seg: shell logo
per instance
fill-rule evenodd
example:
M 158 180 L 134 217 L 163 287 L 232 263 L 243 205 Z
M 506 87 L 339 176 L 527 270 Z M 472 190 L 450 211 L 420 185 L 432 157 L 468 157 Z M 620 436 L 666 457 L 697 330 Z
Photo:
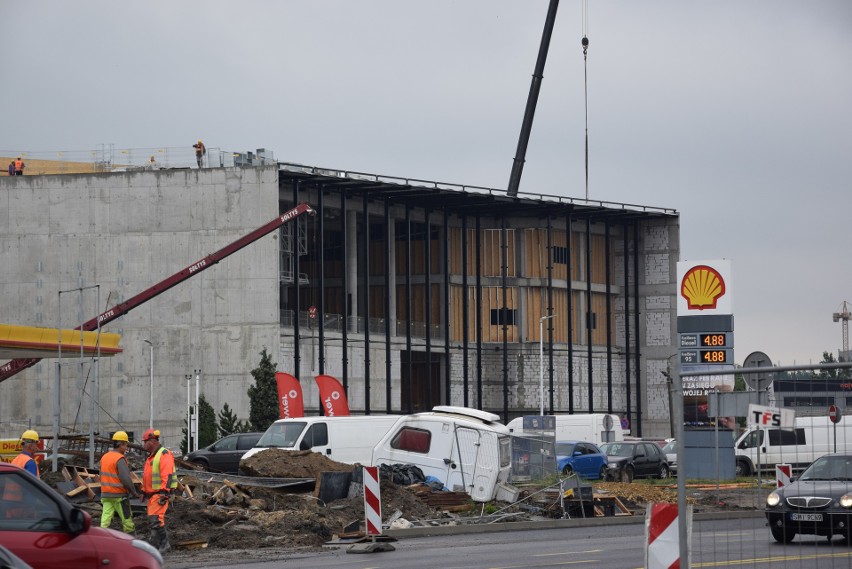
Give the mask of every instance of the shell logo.
M 726 290 L 725 282 L 718 271 L 706 265 L 696 265 L 685 274 L 681 283 L 681 294 L 686 300 L 690 310 L 716 309 L 717 300 L 725 294 Z

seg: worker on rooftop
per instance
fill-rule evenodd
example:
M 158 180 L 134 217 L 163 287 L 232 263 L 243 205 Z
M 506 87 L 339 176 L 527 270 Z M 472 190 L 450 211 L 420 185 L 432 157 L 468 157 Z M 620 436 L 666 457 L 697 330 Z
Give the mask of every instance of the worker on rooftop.
M 204 144 L 200 138 L 196 144 L 192 145 L 195 150 L 197 164 L 199 169 L 202 168 L 203 160 L 203 156 L 206 155 L 206 148 Z
M 19 176 L 23 175 L 23 171 L 26 165 L 23 161 L 21 156 L 18 156 L 14 163 L 15 171 L 15 176 Z

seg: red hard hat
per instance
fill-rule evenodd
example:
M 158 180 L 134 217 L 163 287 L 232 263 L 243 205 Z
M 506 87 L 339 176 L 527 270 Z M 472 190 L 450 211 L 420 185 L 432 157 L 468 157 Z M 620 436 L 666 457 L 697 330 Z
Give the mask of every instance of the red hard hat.
M 144 441 L 151 439 L 159 439 L 160 435 L 160 431 L 155 429 L 147 429 L 144 433 L 142 439 Z

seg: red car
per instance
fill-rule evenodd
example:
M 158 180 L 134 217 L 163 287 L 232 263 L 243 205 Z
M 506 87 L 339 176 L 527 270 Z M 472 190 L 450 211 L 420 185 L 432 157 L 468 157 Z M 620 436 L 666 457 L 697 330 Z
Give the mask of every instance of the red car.
M 35 569 L 61 568 L 66 569 L 102 569 L 107 566 L 111 569 L 162 569 L 163 560 L 158 551 L 148 543 L 118 531 L 92 526 L 91 515 L 73 505 L 46 484 L 26 471 L 6 463 L 0 463 L 0 544 L 27 563 Z

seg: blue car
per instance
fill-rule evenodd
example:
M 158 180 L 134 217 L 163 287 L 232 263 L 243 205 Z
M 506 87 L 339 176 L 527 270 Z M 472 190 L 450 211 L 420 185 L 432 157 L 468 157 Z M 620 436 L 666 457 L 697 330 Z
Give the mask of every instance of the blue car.
M 575 473 L 584 478 L 593 479 L 605 479 L 608 467 L 608 458 L 597 446 L 591 443 L 580 441 L 557 441 L 554 446 L 557 457 L 557 469 L 564 475 Z

